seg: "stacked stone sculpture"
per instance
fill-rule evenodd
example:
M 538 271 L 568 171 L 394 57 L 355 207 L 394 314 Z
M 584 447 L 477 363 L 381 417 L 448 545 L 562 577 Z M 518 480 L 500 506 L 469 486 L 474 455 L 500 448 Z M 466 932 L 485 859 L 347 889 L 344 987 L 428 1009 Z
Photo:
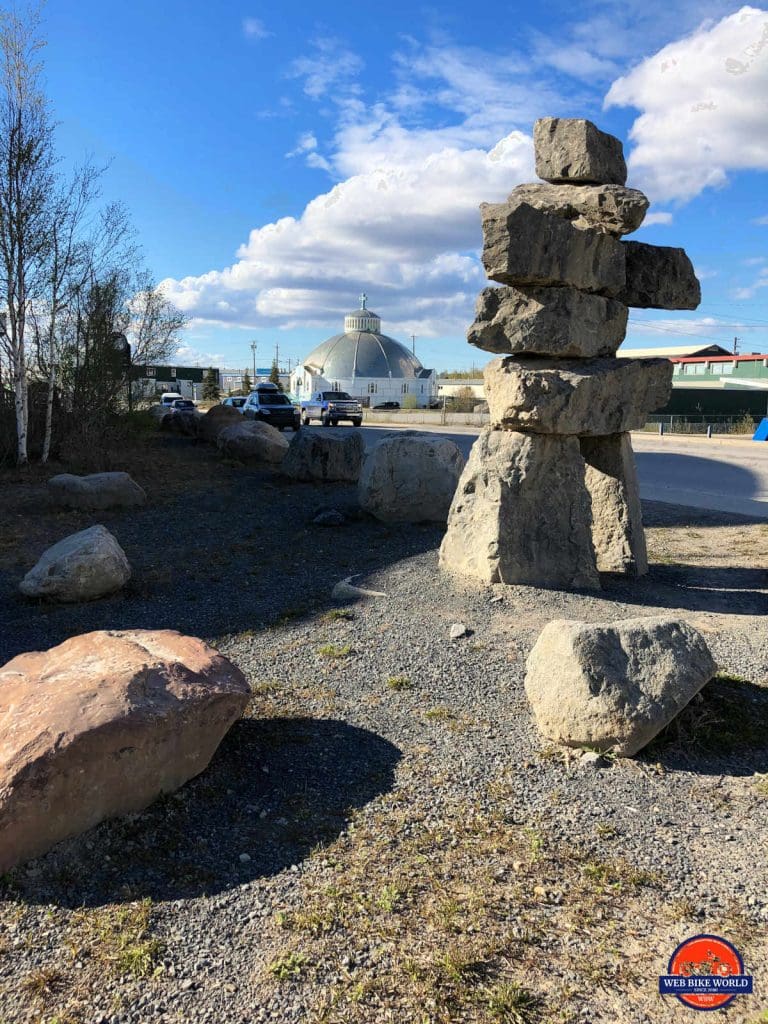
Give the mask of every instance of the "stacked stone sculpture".
M 482 258 L 488 278 L 503 285 L 482 290 L 467 341 L 499 356 L 484 369 L 490 424 L 475 444 L 455 494 L 440 555 L 441 567 L 490 582 L 558 587 L 599 588 L 599 571 L 638 575 L 648 571 L 635 464 L 628 431 L 643 427 L 648 414 L 668 402 L 673 368 L 669 360 L 615 358 L 626 331 L 628 308 L 696 309 L 701 289 L 684 250 L 620 240 L 641 225 L 650 202 L 640 191 L 625 187 L 627 173 L 621 142 L 584 119 L 543 118 L 534 125 L 536 173 L 547 182 L 517 186 L 505 203 L 481 205 L 484 244 Z

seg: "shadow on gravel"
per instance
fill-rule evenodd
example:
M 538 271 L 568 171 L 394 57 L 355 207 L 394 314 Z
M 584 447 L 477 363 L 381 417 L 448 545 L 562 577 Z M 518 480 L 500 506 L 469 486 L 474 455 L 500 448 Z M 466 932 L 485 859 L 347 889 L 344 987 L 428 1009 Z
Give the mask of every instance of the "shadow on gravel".
M 768 688 L 731 676 L 720 674 L 707 684 L 694 699 L 642 752 L 641 758 L 669 769 L 679 769 L 700 774 L 749 776 L 768 771 Z
M 70 907 L 92 906 L 151 897 L 155 901 L 177 900 L 221 893 L 299 863 L 315 846 L 333 841 L 345 827 L 354 811 L 390 789 L 401 753 L 395 746 L 373 733 L 338 720 L 245 718 L 232 727 L 207 770 L 173 795 L 160 799 L 143 813 L 103 823 L 82 836 L 61 844 L 46 856 L 15 872 L 6 895 L 9 899 Z
M 443 533 L 439 525 L 382 524 L 360 511 L 355 485 L 298 483 L 284 480 L 272 470 L 233 469 L 228 483 L 163 505 L 147 506 L 137 510 L 102 512 L 79 523 L 77 529 L 99 521 L 114 534 L 127 555 L 134 574 L 122 593 L 88 603 L 60 605 L 21 598 L 17 583 L 41 552 L 29 552 L 17 572 L 0 571 L 0 665 L 23 651 L 48 649 L 71 636 L 99 629 L 172 629 L 213 641 L 225 635 L 266 629 L 285 617 L 293 618 L 333 606 L 330 594 L 335 583 L 350 575 L 375 573 L 399 561 L 438 547 Z M 331 528 L 312 523 L 318 512 L 335 508 L 344 515 L 344 526 Z M 69 521 L 56 540 L 74 531 Z

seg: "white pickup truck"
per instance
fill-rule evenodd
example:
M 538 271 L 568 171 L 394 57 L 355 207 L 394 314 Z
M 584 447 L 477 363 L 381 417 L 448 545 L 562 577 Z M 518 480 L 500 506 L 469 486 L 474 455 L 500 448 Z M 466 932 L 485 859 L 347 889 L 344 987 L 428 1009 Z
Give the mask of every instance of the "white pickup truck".
M 335 426 L 340 422 L 346 420 L 358 427 L 362 424 L 362 408 L 361 403 L 344 392 L 340 391 L 324 391 L 316 393 L 311 399 L 301 401 L 301 413 L 303 424 L 308 426 L 313 419 L 318 420 L 325 426 Z

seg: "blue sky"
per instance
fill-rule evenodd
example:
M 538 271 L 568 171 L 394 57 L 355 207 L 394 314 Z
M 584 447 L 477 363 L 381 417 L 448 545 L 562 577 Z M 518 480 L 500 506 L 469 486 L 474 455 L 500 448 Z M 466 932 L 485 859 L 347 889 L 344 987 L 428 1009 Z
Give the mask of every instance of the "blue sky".
M 533 180 L 531 130 L 536 116 L 586 116 L 624 140 L 632 184 L 653 199 L 647 223 L 633 238 L 687 249 L 702 279 L 703 301 L 694 314 L 633 311 L 627 345 L 681 345 L 691 337 L 730 343 L 738 334 L 742 351 L 768 351 L 768 11 L 718 2 L 609 2 L 471 5 L 445 0 L 439 7 L 409 3 L 246 4 L 140 0 L 106 9 L 94 0 L 49 3 L 44 18 L 47 87 L 60 125 L 59 142 L 65 161 L 78 161 L 85 152 L 110 163 L 103 187 L 105 198 L 124 200 L 132 214 L 149 268 L 191 320 L 177 361 L 248 366 L 251 339 L 258 339 L 259 363 L 268 363 L 275 348 L 295 361 L 336 330 L 362 289 L 383 319 L 383 329 L 406 343 L 415 333 L 417 353 L 428 367 L 468 367 L 484 360 L 463 338 L 484 279 L 479 262 L 479 202 L 501 200 L 521 181 Z

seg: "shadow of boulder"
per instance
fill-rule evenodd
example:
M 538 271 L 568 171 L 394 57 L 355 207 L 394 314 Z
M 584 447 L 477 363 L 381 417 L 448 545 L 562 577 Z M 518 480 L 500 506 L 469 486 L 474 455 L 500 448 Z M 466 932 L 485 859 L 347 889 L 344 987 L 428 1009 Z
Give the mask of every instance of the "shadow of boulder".
M 683 710 L 641 753 L 642 760 L 658 763 L 669 769 L 680 769 L 708 775 L 750 775 L 768 771 L 768 688 L 725 674 L 719 674 L 713 678 Z
M 23 901 L 71 907 L 100 905 L 149 897 L 159 902 L 220 893 L 260 877 L 270 876 L 301 861 L 315 846 L 335 839 L 350 820 L 350 813 L 391 788 L 401 751 L 380 736 L 338 720 L 244 718 L 235 725 L 224 740 L 207 770 L 174 794 L 161 798 L 141 813 L 106 822 L 78 837 L 59 844 L 53 851 L 11 874 L 6 895 Z

